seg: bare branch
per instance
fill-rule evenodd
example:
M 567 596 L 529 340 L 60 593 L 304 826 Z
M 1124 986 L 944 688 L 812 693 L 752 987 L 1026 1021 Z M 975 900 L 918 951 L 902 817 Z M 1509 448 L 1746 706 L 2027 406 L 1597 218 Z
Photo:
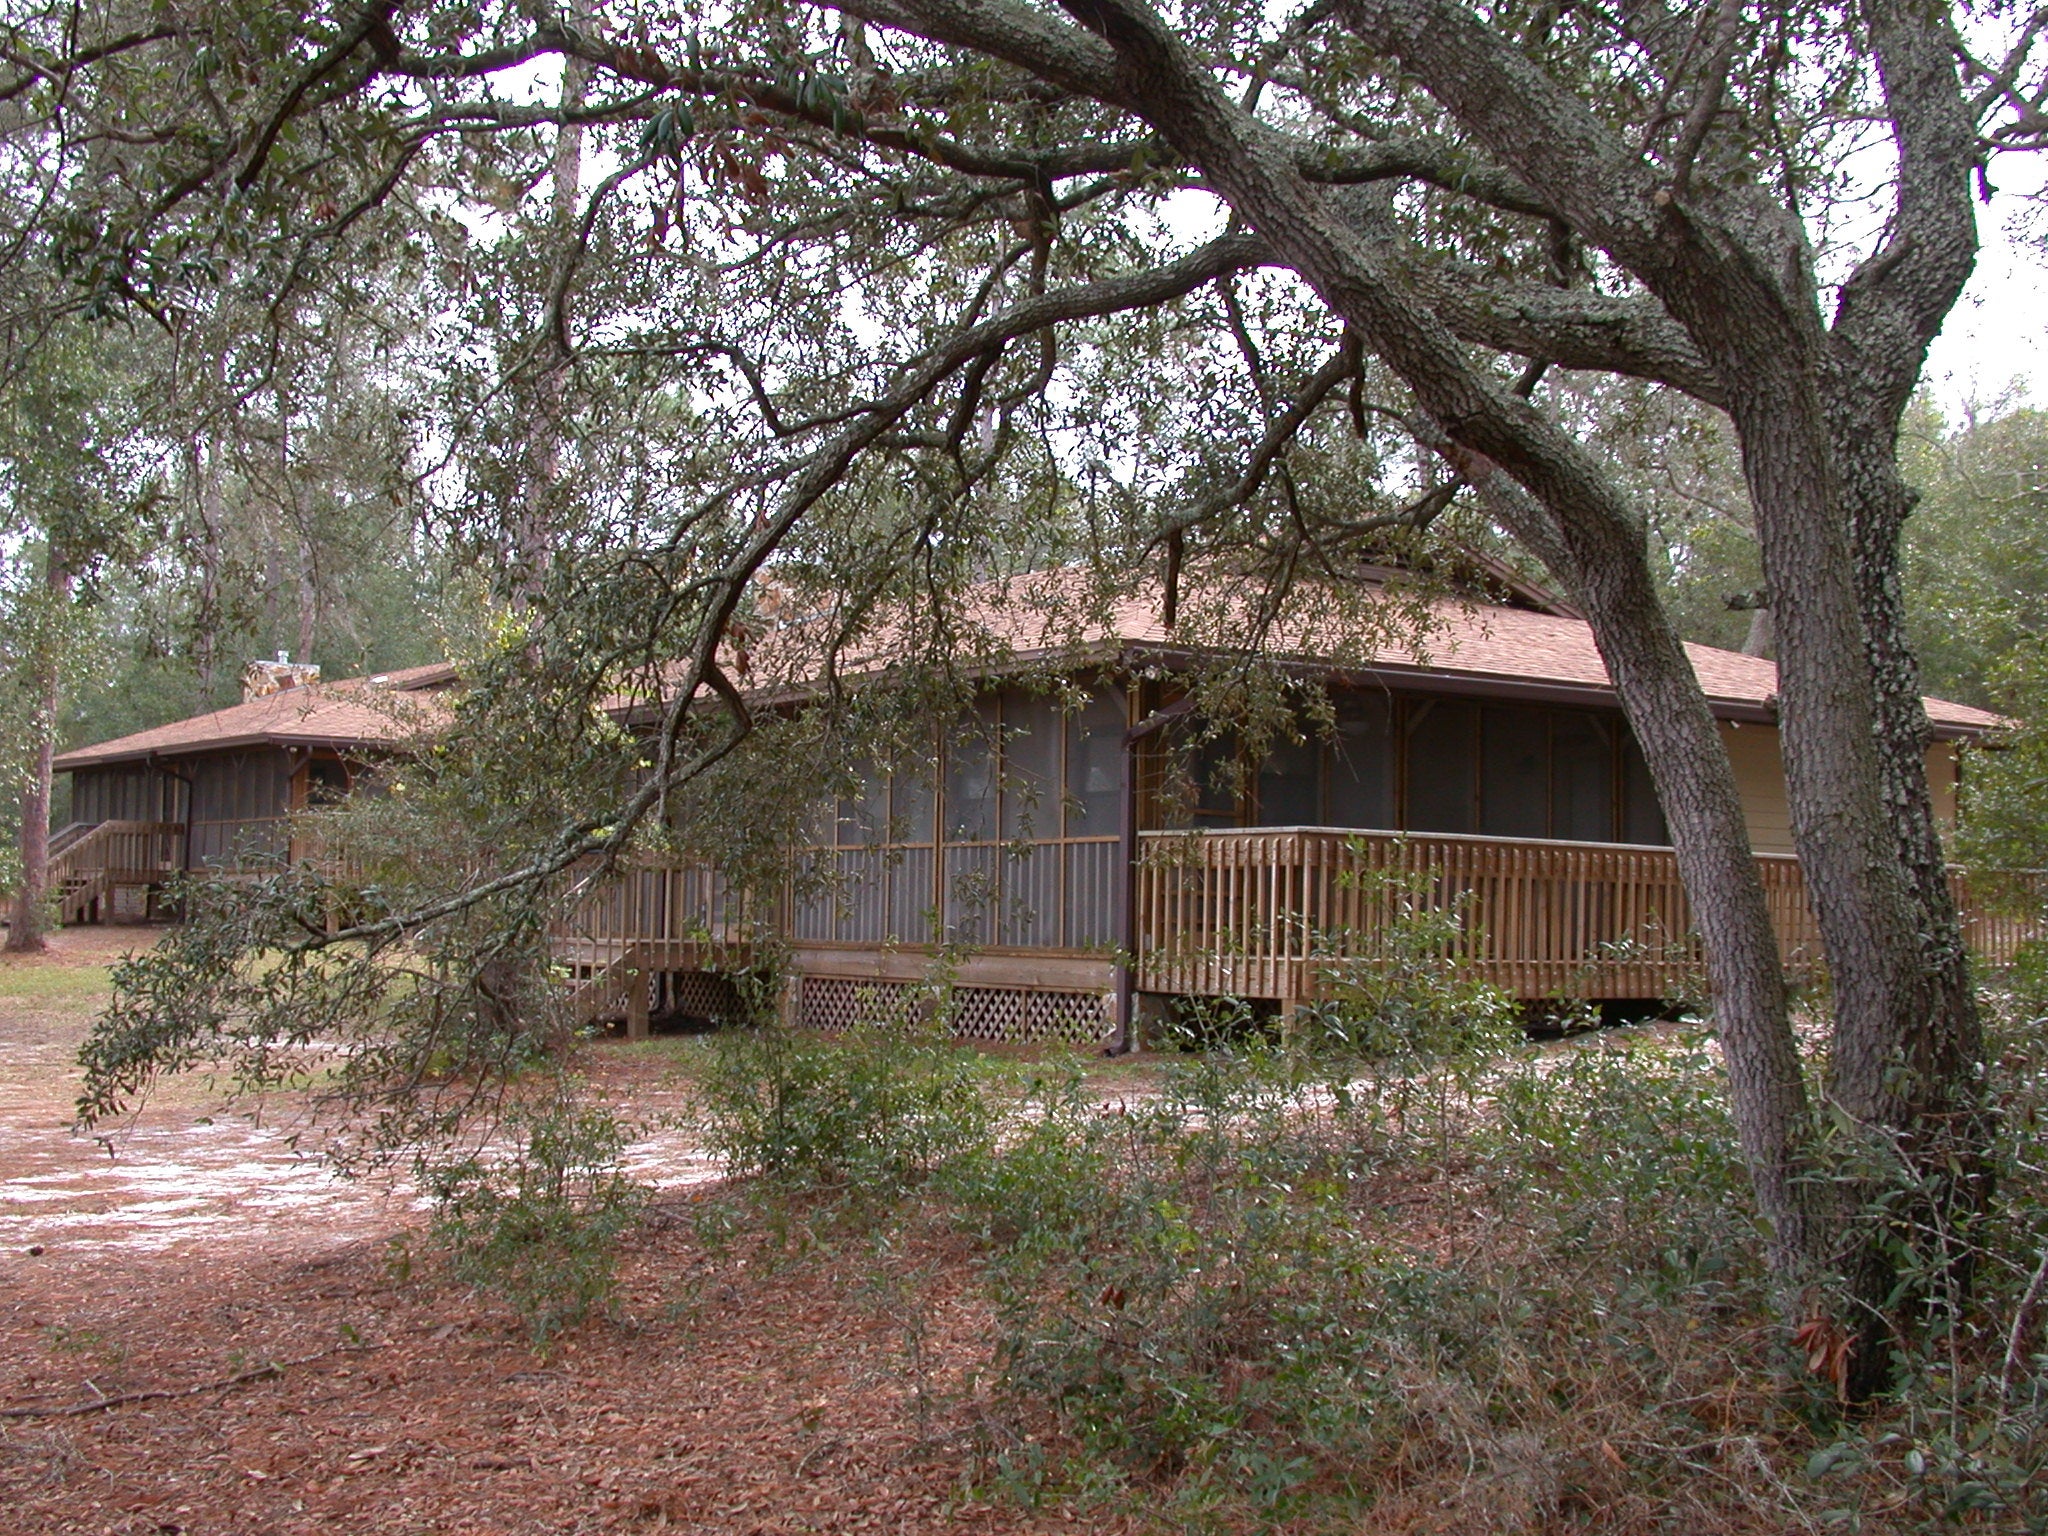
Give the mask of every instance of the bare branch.
M 1679 198 L 1686 196 L 1695 162 L 1721 109 L 1739 40 L 1742 0 L 1719 0 L 1715 18 L 1715 36 L 1712 51 L 1702 72 L 1697 94 L 1689 111 L 1672 158 L 1672 196 Z

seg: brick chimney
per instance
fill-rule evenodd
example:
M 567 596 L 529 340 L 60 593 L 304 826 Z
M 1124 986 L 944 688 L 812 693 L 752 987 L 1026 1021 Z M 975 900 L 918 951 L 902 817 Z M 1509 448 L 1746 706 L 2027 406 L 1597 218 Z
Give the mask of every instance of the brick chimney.
M 288 651 L 279 650 L 274 661 L 253 661 L 246 666 L 243 675 L 242 702 L 319 682 L 321 668 L 316 664 L 292 663 Z

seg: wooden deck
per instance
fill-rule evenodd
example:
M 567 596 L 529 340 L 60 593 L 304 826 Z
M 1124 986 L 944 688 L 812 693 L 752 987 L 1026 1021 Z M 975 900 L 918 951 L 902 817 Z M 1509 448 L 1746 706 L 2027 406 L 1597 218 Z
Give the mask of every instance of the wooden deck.
M 1703 957 L 1670 848 L 1317 828 L 1142 832 L 1131 886 L 1133 975 L 1139 992 L 1310 1001 L 1322 994 L 1328 968 L 1369 954 L 1402 900 L 1458 911 L 1457 935 L 1442 952 L 1521 998 L 1634 999 L 1694 994 L 1703 987 Z M 632 977 L 749 971 L 779 951 L 803 974 L 903 982 L 943 958 L 931 944 L 867 944 L 801 933 L 791 915 L 808 909 L 789 891 L 754 898 L 705 865 L 646 858 L 601 879 L 585 870 L 549 934 L 554 955 L 607 997 Z M 158 890 L 182 864 L 184 828 L 176 823 L 108 821 L 67 833 L 51 864 L 68 923 L 108 916 L 116 889 Z M 944 953 L 964 982 L 996 989 L 1105 991 L 1118 955 L 1112 942 L 1044 946 L 1011 942 Z M 2009 962 L 2024 942 L 2048 937 L 2048 873 L 1998 875 L 1980 891 L 1958 870 L 1951 879 L 1972 951 L 1993 965 Z M 1800 973 L 1818 964 L 1821 948 L 1797 860 L 1785 855 L 1756 856 L 1787 967 Z M 1086 896 L 1088 936 L 1105 929 L 1099 877 L 1027 885 L 997 872 L 983 881 L 1019 903 L 992 927 L 1002 935 L 1046 921 L 1021 915 L 1079 891 Z M 891 880 L 842 881 L 840 901 L 858 906 L 886 900 Z M 859 911 L 841 921 L 856 935 L 871 926 Z M 1069 916 L 1047 927 L 1081 930 Z
M 1370 950 L 1399 903 L 1418 891 L 1429 905 L 1459 910 L 1458 936 L 1443 953 L 1521 998 L 1642 999 L 1694 994 L 1704 986 L 1704 961 L 1672 849 L 1644 846 L 1300 828 L 1142 835 L 1135 891 L 1137 982 L 1140 991 L 1307 1001 L 1320 995 L 1324 970 Z M 1822 950 L 1796 858 L 1759 854 L 1758 865 L 1787 967 L 1797 973 L 1816 966 Z M 2029 916 L 1976 907 L 1960 871 L 1953 880 L 1972 949 L 1995 964 L 2010 959 L 2021 941 L 2048 935 L 2039 898 L 2048 888 L 2038 875 L 2020 877 L 2036 897 Z
M 119 891 L 143 892 L 142 913 L 147 916 L 150 896 L 175 876 L 183 862 L 183 825 L 178 823 L 111 820 L 65 830 L 54 837 L 48 883 L 58 894 L 60 922 L 71 923 L 95 921 L 109 914 Z
M 765 910 L 706 865 L 643 858 L 603 879 L 590 869 L 572 886 L 566 914 L 550 927 L 550 946 L 560 963 L 599 971 L 629 959 L 635 967 L 653 972 L 730 971 L 750 968 L 762 942 L 776 934 L 780 907 L 772 903 Z

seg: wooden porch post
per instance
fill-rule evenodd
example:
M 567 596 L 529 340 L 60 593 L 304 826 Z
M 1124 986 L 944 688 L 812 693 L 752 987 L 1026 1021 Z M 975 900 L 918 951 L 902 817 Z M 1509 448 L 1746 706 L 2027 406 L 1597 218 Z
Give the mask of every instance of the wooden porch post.
M 627 1039 L 644 1040 L 651 1036 L 649 986 L 651 978 L 642 950 L 628 950 L 625 959 Z
M 1136 897 L 1135 865 L 1139 854 L 1137 745 L 1173 720 L 1193 710 L 1191 695 L 1159 709 L 1124 732 L 1119 798 L 1118 957 L 1115 973 L 1116 1027 L 1109 1049 L 1111 1055 L 1127 1054 L 1137 1048 L 1138 1036 L 1135 1025 Z M 1137 697 L 1137 684 L 1132 685 L 1133 699 Z

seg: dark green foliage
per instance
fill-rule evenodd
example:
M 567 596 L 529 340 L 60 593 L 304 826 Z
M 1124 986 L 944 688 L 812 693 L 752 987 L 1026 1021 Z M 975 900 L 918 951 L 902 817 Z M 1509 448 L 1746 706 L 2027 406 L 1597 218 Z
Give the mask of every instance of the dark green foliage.
M 1333 936 L 1321 971 L 1328 999 L 1314 1010 L 1312 1023 L 1324 1049 L 1401 1071 L 1499 1054 L 1520 1037 L 1520 1017 L 1514 998 L 1470 968 L 1448 959 L 1463 947 L 1470 899 L 1445 900 L 1436 877 L 1425 871 L 1368 868 L 1346 873 L 1346 883 L 1360 893 L 1378 919 L 1366 931 Z
M 1906 528 L 1902 576 L 1908 598 L 1910 631 L 1927 693 L 1981 705 L 2000 702 L 2001 674 L 2026 664 L 2021 653 L 2048 636 L 2048 411 L 2006 400 L 1984 411 L 1973 408 L 1961 423 L 1948 428 L 1926 401 L 1908 418 L 1901 467 L 1923 496 Z
M 1005 1113 L 1002 1130 L 932 1139 L 934 1117 L 883 1113 L 875 1106 L 930 1101 L 933 1048 L 899 1040 L 763 1042 L 723 1058 L 721 1094 L 786 1105 L 779 1162 L 757 1156 L 756 1220 L 852 1159 L 895 1204 L 860 1201 L 864 1252 L 889 1251 L 888 1232 L 938 1223 L 972 1242 L 995 1316 L 986 1475 L 1012 1497 L 1150 1508 L 1180 1528 L 1523 1530 L 1909 1529 L 1964 1517 L 1991 1531 L 2048 1529 L 2048 1346 L 2040 1255 L 2048 1249 L 2048 1180 L 2032 1128 L 2047 1105 L 2035 1008 L 2017 1007 L 1999 1054 L 2007 1121 L 1998 1156 L 2007 1205 L 1993 1227 L 1968 1233 L 1899 1230 L 1902 1272 L 1924 1281 L 1964 1243 L 1976 1254 L 1977 1294 L 1928 1328 L 1899 1354 L 1897 1396 L 1851 1417 L 1788 1339 L 1802 1316 L 1779 1311 L 1711 1037 L 1660 1030 L 1501 1053 L 1472 1049 L 1403 1074 L 1249 1035 L 1239 1048 L 1164 1059 L 1120 1087 L 1053 1067 L 1027 1077 L 943 1047 L 943 1083 Z M 870 1138 L 908 1127 L 903 1148 L 845 1150 L 856 1122 Z
M 608 1303 L 614 1288 L 619 1245 L 642 1208 L 644 1191 L 621 1170 L 619 1159 L 628 1139 L 626 1129 L 608 1112 L 558 1093 L 515 1107 L 499 1125 L 499 1142 L 434 1170 L 431 1192 L 436 1207 L 431 1236 L 449 1253 L 457 1277 L 502 1294 L 519 1312 L 538 1346 Z
M 955 1158 L 988 1145 L 999 1117 L 994 1078 L 979 1057 L 936 1036 L 878 1025 L 836 1040 L 765 1027 L 722 1034 L 698 1086 L 698 1117 L 709 1145 L 731 1170 L 883 1194 L 906 1188 Z
M 458 920 L 414 945 L 400 938 L 333 948 L 313 946 L 336 908 L 374 904 L 376 888 L 338 885 L 301 866 L 234 887 L 221 882 L 191 882 L 179 894 L 187 916 L 153 948 L 123 963 L 115 972 L 116 995 L 80 1053 L 86 1073 L 78 1107 L 87 1127 L 115 1118 L 169 1074 L 202 1067 L 220 1074 L 233 1093 L 257 1095 L 276 1089 L 309 1089 L 317 1116 L 335 1128 L 330 1150 L 350 1172 L 437 1157 L 472 1125 L 488 1122 L 524 1075 L 547 1063 L 566 1039 L 553 1005 L 556 991 L 532 938 L 523 950 L 507 942 L 481 958 L 465 943 Z
M 233 1095 L 258 1098 L 277 1089 L 304 1093 L 330 1162 L 348 1176 L 403 1174 L 434 1202 L 431 1237 L 447 1251 L 459 1277 L 504 1295 L 540 1343 L 580 1320 L 610 1296 L 618 1241 L 638 1211 L 641 1193 L 619 1166 L 628 1132 L 604 1106 L 581 1099 L 558 1006 L 561 991 L 533 940 L 539 917 L 518 898 L 452 915 L 433 931 L 326 949 L 309 945 L 338 909 L 372 920 L 380 914 L 379 855 L 358 844 L 362 880 L 338 884 L 305 867 L 281 871 L 239 888 L 199 881 L 179 892 L 187 916 L 153 947 L 116 968 L 116 997 L 80 1052 L 87 1073 L 78 1111 L 85 1127 L 110 1123 L 167 1074 L 204 1068 Z M 481 948 L 474 930 L 488 924 L 496 942 Z
M 2016 728 L 1994 739 L 1989 750 L 1971 751 L 1965 765 L 1962 818 L 1955 837 L 1956 851 L 1978 877 L 1986 896 L 2009 907 L 2040 901 L 2042 892 L 2030 883 L 1999 882 L 1999 872 L 2048 869 L 2048 634 L 2027 639 L 2002 663 L 1993 676 L 1997 704 L 2018 722 Z

